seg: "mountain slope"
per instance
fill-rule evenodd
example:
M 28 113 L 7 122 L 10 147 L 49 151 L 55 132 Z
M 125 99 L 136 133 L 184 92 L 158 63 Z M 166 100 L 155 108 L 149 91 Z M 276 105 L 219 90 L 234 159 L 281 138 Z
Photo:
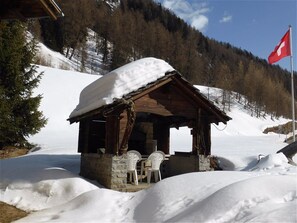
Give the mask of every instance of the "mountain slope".
M 251 53 L 221 42 L 206 37 L 200 32 L 191 27 L 167 9 L 151 0 L 123 0 L 116 6 L 110 7 L 110 3 L 119 1 L 108 1 L 109 5 L 102 1 L 86 1 L 80 0 L 75 2 L 68 0 L 60 0 L 59 4 L 65 13 L 65 17 L 56 22 L 45 20 L 40 21 L 42 38 L 46 44 L 52 48 L 65 54 L 67 58 L 78 62 L 76 70 L 102 74 L 103 70 L 112 70 L 129 62 L 144 57 L 154 57 L 162 59 L 173 65 L 190 83 L 222 88 L 227 92 L 234 91 L 246 96 L 250 105 L 259 116 L 262 110 L 276 117 L 284 116 L 291 117 L 290 92 L 290 74 L 286 71 L 277 66 L 270 66 L 265 60 L 255 57 Z M 86 41 L 89 37 L 89 27 L 96 33 L 92 36 L 94 43 L 92 56 L 88 56 L 88 45 Z M 89 67 L 85 64 L 91 64 L 95 60 L 99 60 L 102 66 L 98 69 L 92 69 L 97 66 Z M 225 104 L 231 103 L 226 99 Z

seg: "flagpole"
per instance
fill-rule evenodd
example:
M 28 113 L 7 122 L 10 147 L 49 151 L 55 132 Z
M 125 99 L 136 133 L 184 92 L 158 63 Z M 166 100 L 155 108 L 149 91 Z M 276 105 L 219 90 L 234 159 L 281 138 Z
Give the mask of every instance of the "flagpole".
M 290 35 L 290 49 L 291 53 L 290 58 L 291 74 L 291 86 L 292 102 L 292 126 L 293 138 L 293 142 L 295 142 L 295 108 L 294 103 L 295 105 L 294 92 L 294 85 L 293 62 L 293 52 L 292 47 L 292 29 L 291 25 L 289 25 Z

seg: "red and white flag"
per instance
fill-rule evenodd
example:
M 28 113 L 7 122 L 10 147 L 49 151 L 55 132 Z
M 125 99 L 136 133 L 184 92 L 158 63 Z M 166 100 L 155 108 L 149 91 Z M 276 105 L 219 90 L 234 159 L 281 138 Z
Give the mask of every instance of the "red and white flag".
M 290 38 L 290 30 L 288 30 L 285 35 L 284 35 L 279 43 L 275 48 L 273 52 L 269 55 L 268 60 L 270 64 L 274 63 L 278 61 L 284 57 L 289 56 L 291 56 Z

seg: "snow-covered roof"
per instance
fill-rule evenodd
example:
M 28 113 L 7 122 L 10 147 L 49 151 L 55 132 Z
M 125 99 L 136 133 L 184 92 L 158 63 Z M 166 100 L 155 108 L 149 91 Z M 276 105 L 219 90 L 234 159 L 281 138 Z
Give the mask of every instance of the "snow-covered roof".
M 110 72 L 92 83 L 83 89 L 80 95 L 79 103 L 76 107 L 71 113 L 69 118 L 73 118 L 79 116 L 96 109 L 102 106 L 107 105 L 113 103 L 116 99 L 120 99 L 125 95 L 130 93 L 140 88 L 145 86 L 149 83 L 153 82 L 160 78 L 164 76 L 167 72 L 174 71 L 173 67 L 163 60 L 150 57 L 149 58 L 145 58 L 132 62 Z

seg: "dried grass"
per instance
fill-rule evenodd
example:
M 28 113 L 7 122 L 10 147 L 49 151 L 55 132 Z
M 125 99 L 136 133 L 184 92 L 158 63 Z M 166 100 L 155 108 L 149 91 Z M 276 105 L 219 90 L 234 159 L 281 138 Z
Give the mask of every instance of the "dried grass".
M 3 223 L 9 223 L 25 217 L 29 214 L 28 213 L 17 208 L 11 205 L 7 204 L 3 202 L 0 202 L 0 222 Z

